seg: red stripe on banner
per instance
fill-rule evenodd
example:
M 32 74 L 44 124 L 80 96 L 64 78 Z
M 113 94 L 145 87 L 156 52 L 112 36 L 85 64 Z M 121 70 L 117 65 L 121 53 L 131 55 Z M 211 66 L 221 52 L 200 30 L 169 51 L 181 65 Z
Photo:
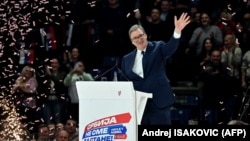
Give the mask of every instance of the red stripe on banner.
M 117 122 L 120 123 L 128 123 L 130 121 L 131 117 L 130 113 L 123 113 L 125 114 L 116 115 Z
M 127 134 L 115 134 L 114 137 L 114 139 L 127 139 Z
M 85 132 L 89 131 L 88 130 L 101 127 L 106 126 L 117 124 L 128 123 L 131 119 L 131 114 L 129 113 L 122 113 L 124 114 L 115 115 L 107 117 L 97 120 L 93 122 L 92 122 L 85 127 Z

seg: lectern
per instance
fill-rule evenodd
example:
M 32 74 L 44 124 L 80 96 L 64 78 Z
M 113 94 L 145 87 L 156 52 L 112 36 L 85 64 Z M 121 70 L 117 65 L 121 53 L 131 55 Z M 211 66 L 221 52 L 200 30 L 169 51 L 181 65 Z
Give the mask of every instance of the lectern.
M 139 92 L 134 90 L 132 82 L 124 81 L 77 81 L 76 85 L 79 98 L 79 141 L 94 141 L 98 140 L 103 141 L 137 141 L 137 126 L 140 122 L 145 105 L 147 99 L 152 97 L 152 95 L 147 93 Z

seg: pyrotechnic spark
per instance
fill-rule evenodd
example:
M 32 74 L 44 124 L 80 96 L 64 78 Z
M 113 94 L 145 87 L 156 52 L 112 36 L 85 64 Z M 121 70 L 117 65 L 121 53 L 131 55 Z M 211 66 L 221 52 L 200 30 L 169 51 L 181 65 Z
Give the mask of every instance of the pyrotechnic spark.
M 23 44 L 26 40 L 28 34 L 32 31 L 39 28 L 44 27 L 49 24 L 55 25 L 55 24 L 59 25 L 61 16 L 68 18 L 71 12 L 67 9 L 64 8 L 70 5 L 69 0 L 57 0 L 53 1 L 47 0 L 36 0 L 32 1 L 24 0 L 2 0 L 0 3 L 0 66 L 1 64 L 0 73 L 0 93 L 0 133 L 0 140 L 13 140 L 18 141 L 28 137 L 29 136 L 25 129 L 27 129 L 29 125 L 33 125 L 28 129 L 33 130 L 35 125 L 34 121 L 27 123 L 21 123 L 20 121 L 27 118 L 26 116 L 20 115 L 16 110 L 15 104 L 20 103 L 20 101 L 14 104 L 14 99 L 16 98 L 13 94 L 11 90 L 16 79 L 20 75 L 18 63 L 19 64 L 20 47 L 29 50 L 34 47 L 30 45 Z M 42 58 L 35 58 L 34 63 L 41 62 Z M 36 112 L 42 109 L 41 107 L 36 107 Z M 28 57 L 31 56 L 31 52 L 27 52 Z M 44 46 L 40 44 L 40 48 L 44 48 Z M 44 76 L 42 71 L 40 78 Z M 44 31 L 43 36 L 48 34 Z M 56 41 L 54 40 L 51 42 L 56 43 Z M 41 122 L 45 122 L 42 119 Z M 39 45 L 36 46 L 39 48 Z
M 6 117 L 5 119 L 0 121 L 0 125 L 2 126 L 0 129 L 0 135 L 1 133 L 0 140 L 15 140 L 19 141 L 27 137 L 28 137 L 28 133 L 25 129 L 25 127 L 21 122 L 21 118 L 19 114 L 16 110 L 15 107 L 11 101 L 5 98 L 6 99 L 1 100 L 0 102 L 0 106 L 4 112 L 0 115 Z

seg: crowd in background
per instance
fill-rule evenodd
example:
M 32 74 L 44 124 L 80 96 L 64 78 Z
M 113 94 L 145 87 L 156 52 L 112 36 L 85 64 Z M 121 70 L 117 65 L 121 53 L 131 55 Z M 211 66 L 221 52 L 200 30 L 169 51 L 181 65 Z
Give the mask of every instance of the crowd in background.
M 48 13 L 33 14 L 32 21 L 36 23 L 23 41 L 19 34 L 14 35 L 19 55 L 5 58 L 7 63 L 10 57 L 15 64 L 11 78 L 1 78 L 1 85 L 6 86 L 6 82 L 10 83 L 2 93 L 12 93 L 4 97 L 12 100 L 18 111 L 23 117 L 22 122 L 27 124 L 28 131 L 37 138 L 49 138 L 50 132 L 58 129 L 56 125 L 62 123 L 67 138 L 73 138 L 77 133 L 79 101 L 76 90 L 75 81 L 98 81 L 95 77 L 95 71 L 112 67 L 112 57 L 118 62 L 126 54 L 134 49 L 128 35 L 128 28 L 134 24 L 141 24 L 145 29 L 149 40 L 159 40 L 168 41 L 173 34 L 174 24 L 174 15 L 178 16 L 183 12 L 187 12 L 191 17 L 191 22 L 183 31 L 179 48 L 171 58 L 167 60 L 166 71 L 173 86 L 178 86 L 178 81 L 185 81 L 190 82 L 188 86 L 200 87 L 202 94 L 201 102 L 203 109 L 202 113 L 204 120 L 209 117 L 206 124 L 214 125 L 225 124 L 231 120 L 238 118 L 242 104 L 242 99 L 247 93 L 250 82 L 250 52 L 249 48 L 250 38 L 250 0 L 244 0 L 162 0 L 98 0 L 94 1 L 88 0 L 59 0 L 49 3 L 48 10 L 52 9 L 54 17 L 48 24 L 44 23 L 42 18 L 47 19 Z M 103 66 L 107 58 L 111 62 L 111 66 Z M 55 136 L 60 136 L 61 130 L 55 135 L 53 134 L 53 140 L 59 141 Z M 243 118 L 245 122 L 249 122 L 249 115 Z M 6 49 L 9 56 L 14 53 Z M 9 69 L 8 63 L 5 68 Z M 11 73 L 6 71 L 6 75 Z

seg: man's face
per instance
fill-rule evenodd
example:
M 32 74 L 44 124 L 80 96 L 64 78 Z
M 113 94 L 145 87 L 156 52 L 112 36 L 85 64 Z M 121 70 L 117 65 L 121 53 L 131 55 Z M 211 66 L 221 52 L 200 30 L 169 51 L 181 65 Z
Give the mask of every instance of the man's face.
M 170 3 L 167 1 L 163 1 L 161 4 L 161 10 L 164 12 L 168 11 L 170 8 Z
M 53 70 L 58 70 L 59 66 L 59 63 L 57 59 L 52 59 L 51 62 L 51 66 Z
M 131 31 L 130 37 L 131 41 L 134 46 L 140 50 L 144 50 L 142 49 L 146 48 L 147 44 L 147 37 L 146 33 L 145 33 L 140 29 L 138 29 L 136 30 L 132 32 Z
M 221 59 L 221 55 L 219 51 L 213 51 L 211 55 L 211 61 L 216 64 L 220 63 Z
M 157 9 L 153 9 L 151 12 L 151 17 L 153 21 L 157 21 L 160 20 L 160 11 Z
M 76 132 L 76 122 L 73 120 L 68 120 L 65 125 L 65 130 L 69 132 L 69 133 L 73 133 Z
M 77 59 L 79 56 L 79 50 L 76 48 L 72 49 L 72 53 L 71 51 L 72 57 L 73 59 Z
M 49 124 L 48 126 L 49 130 L 49 134 L 50 136 L 54 136 L 56 130 L 55 129 L 55 124 Z
M 59 131 L 57 137 L 56 136 L 56 141 L 69 141 L 69 133 L 67 131 L 63 130 L 61 131 Z
M 196 13 L 194 19 L 195 22 L 197 23 L 201 23 L 201 14 L 200 13 Z
M 39 136 L 45 136 L 49 137 L 49 128 L 47 127 L 41 127 L 39 130 Z
M 201 15 L 201 22 L 202 26 L 208 26 L 210 21 L 210 19 L 208 15 L 204 13 Z

